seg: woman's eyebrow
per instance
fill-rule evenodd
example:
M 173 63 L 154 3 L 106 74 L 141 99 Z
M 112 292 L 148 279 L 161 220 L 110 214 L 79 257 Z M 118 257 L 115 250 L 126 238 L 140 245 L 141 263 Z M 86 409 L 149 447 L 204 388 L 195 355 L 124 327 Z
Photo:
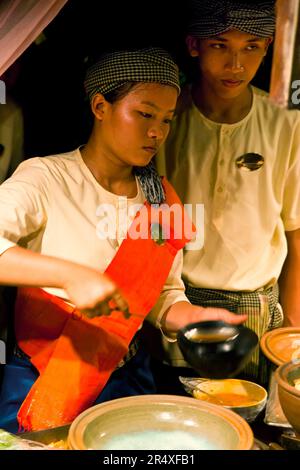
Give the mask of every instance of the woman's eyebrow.
M 260 37 L 257 37 L 247 40 L 247 42 L 256 42 L 263 41 L 266 39 L 261 37 Z
M 158 111 L 164 111 L 162 110 L 154 103 L 150 101 L 142 101 L 141 104 L 144 104 L 152 107 Z M 174 113 L 175 111 L 175 109 L 172 109 L 167 112 Z

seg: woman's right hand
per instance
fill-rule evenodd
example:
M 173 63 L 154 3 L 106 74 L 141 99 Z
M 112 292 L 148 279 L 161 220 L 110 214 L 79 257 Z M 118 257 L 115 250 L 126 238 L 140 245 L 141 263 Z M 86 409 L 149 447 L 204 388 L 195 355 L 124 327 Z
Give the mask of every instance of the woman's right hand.
M 62 288 L 67 292 L 69 300 L 85 315 L 90 318 L 102 315 L 108 315 L 111 310 L 108 304 L 109 301 L 113 301 L 117 309 L 127 313 L 128 311 L 128 305 L 126 301 L 119 291 L 116 285 L 108 276 L 93 269 L 80 266 L 76 266 Z
M 31 250 L 17 246 L 13 246 L 5 251 L 0 257 L 0 283 L 7 285 L 12 285 L 28 287 L 52 287 L 65 290 L 68 295 L 68 299 L 80 310 L 86 315 L 91 318 L 98 315 L 109 314 L 111 310 L 107 304 L 111 300 L 115 302 L 116 308 L 128 315 L 128 306 L 126 301 L 118 289 L 115 283 L 106 275 L 95 269 L 70 261 L 63 259 L 32 252 Z
M 181 301 L 172 305 L 165 313 L 161 322 L 163 330 L 170 333 L 174 333 L 188 324 L 204 321 L 216 320 L 220 320 L 230 324 L 239 324 L 244 323 L 247 319 L 247 315 L 237 315 L 223 308 L 205 307 L 193 305 L 185 301 Z

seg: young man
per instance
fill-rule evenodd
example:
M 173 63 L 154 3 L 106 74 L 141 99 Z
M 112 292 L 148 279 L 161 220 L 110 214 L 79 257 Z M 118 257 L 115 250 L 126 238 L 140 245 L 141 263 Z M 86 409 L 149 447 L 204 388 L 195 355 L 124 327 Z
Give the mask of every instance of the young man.
M 204 205 L 204 246 L 198 250 L 185 250 L 183 276 L 187 288 L 186 293 L 191 302 L 199 305 L 224 307 L 236 313 L 248 313 L 247 325 L 261 337 L 266 330 L 281 326 L 284 312 L 284 325 L 300 326 L 300 318 L 300 177 L 300 112 L 279 109 L 270 102 L 266 93 L 250 85 L 271 43 L 275 27 L 274 1 L 242 2 L 211 0 L 192 0 L 193 7 L 186 42 L 190 56 L 197 60 L 198 78 L 183 91 L 171 132 L 163 150 L 158 157 L 159 170 L 164 170 L 184 203 Z M 267 373 L 264 362 L 257 352 L 247 370 L 248 374 L 265 382 Z M 184 364 L 173 352 L 169 361 L 174 365 Z M 280 307 L 277 281 L 280 285 Z M 167 344 L 168 349 L 175 347 L 171 344 Z

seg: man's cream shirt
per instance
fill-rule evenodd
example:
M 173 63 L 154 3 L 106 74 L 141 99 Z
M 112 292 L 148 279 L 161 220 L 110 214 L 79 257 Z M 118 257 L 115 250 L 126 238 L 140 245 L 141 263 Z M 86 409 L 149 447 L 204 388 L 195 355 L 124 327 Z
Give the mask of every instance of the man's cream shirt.
M 267 94 L 253 87 L 253 100 L 251 110 L 243 120 L 234 124 L 219 124 L 204 117 L 192 101 L 188 86 L 181 96 L 176 117 L 172 123 L 172 130 L 163 149 L 158 156 L 158 166 L 160 173 L 166 174 L 184 204 L 204 204 L 204 225 L 196 228 L 205 232 L 203 248 L 184 252 L 183 278 L 192 286 L 216 289 L 240 291 L 251 291 L 274 284 L 278 278 L 287 252 L 285 232 L 300 228 L 300 112 L 281 109 L 270 103 Z M 258 170 L 250 171 L 236 166 L 237 158 L 249 152 L 257 153 L 264 158 L 264 164 Z

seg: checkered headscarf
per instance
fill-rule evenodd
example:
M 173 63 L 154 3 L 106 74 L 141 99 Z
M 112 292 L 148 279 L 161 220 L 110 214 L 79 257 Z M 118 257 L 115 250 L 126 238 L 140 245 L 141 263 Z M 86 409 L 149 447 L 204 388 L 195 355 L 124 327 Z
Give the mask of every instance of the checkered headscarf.
M 96 93 L 106 94 L 129 82 L 154 82 L 174 86 L 180 92 L 178 67 L 168 53 L 163 49 L 157 47 L 134 50 L 123 50 L 110 53 L 103 55 L 98 62 L 88 69 L 84 83 L 86 92 L 91 100 Z
M 164 84 L 173 86 L 180 92 L 178 67 L 170 56 L 164 49 L 158 48 L 148 48 L 137 50 L 126 50 L 109 53 L 102 56 L 98 62 L 88 69 L 84 83 L 86 92 L 90 101 L 96 93 L 100 93 L 104 95 L 116 89 L 129 82 L 151 82 Z M 162 204 L 165 200 L 165 193 L 159 176 L 153 162 L 150 162 L 146 167 L 134 167 L 134 173 L 137 177 L 148 202 L 152 204 Z
M 259 37 L 266 38 L 272 36 L 275 30 L 275 0 L 261 0 L 254 2 L 249 1 L 219 0 L 191 0 L 191 7 L 190 18 L 187 33 L 197 38 L 206 38 L 221 34 L 231 29 L 235 29 Z

